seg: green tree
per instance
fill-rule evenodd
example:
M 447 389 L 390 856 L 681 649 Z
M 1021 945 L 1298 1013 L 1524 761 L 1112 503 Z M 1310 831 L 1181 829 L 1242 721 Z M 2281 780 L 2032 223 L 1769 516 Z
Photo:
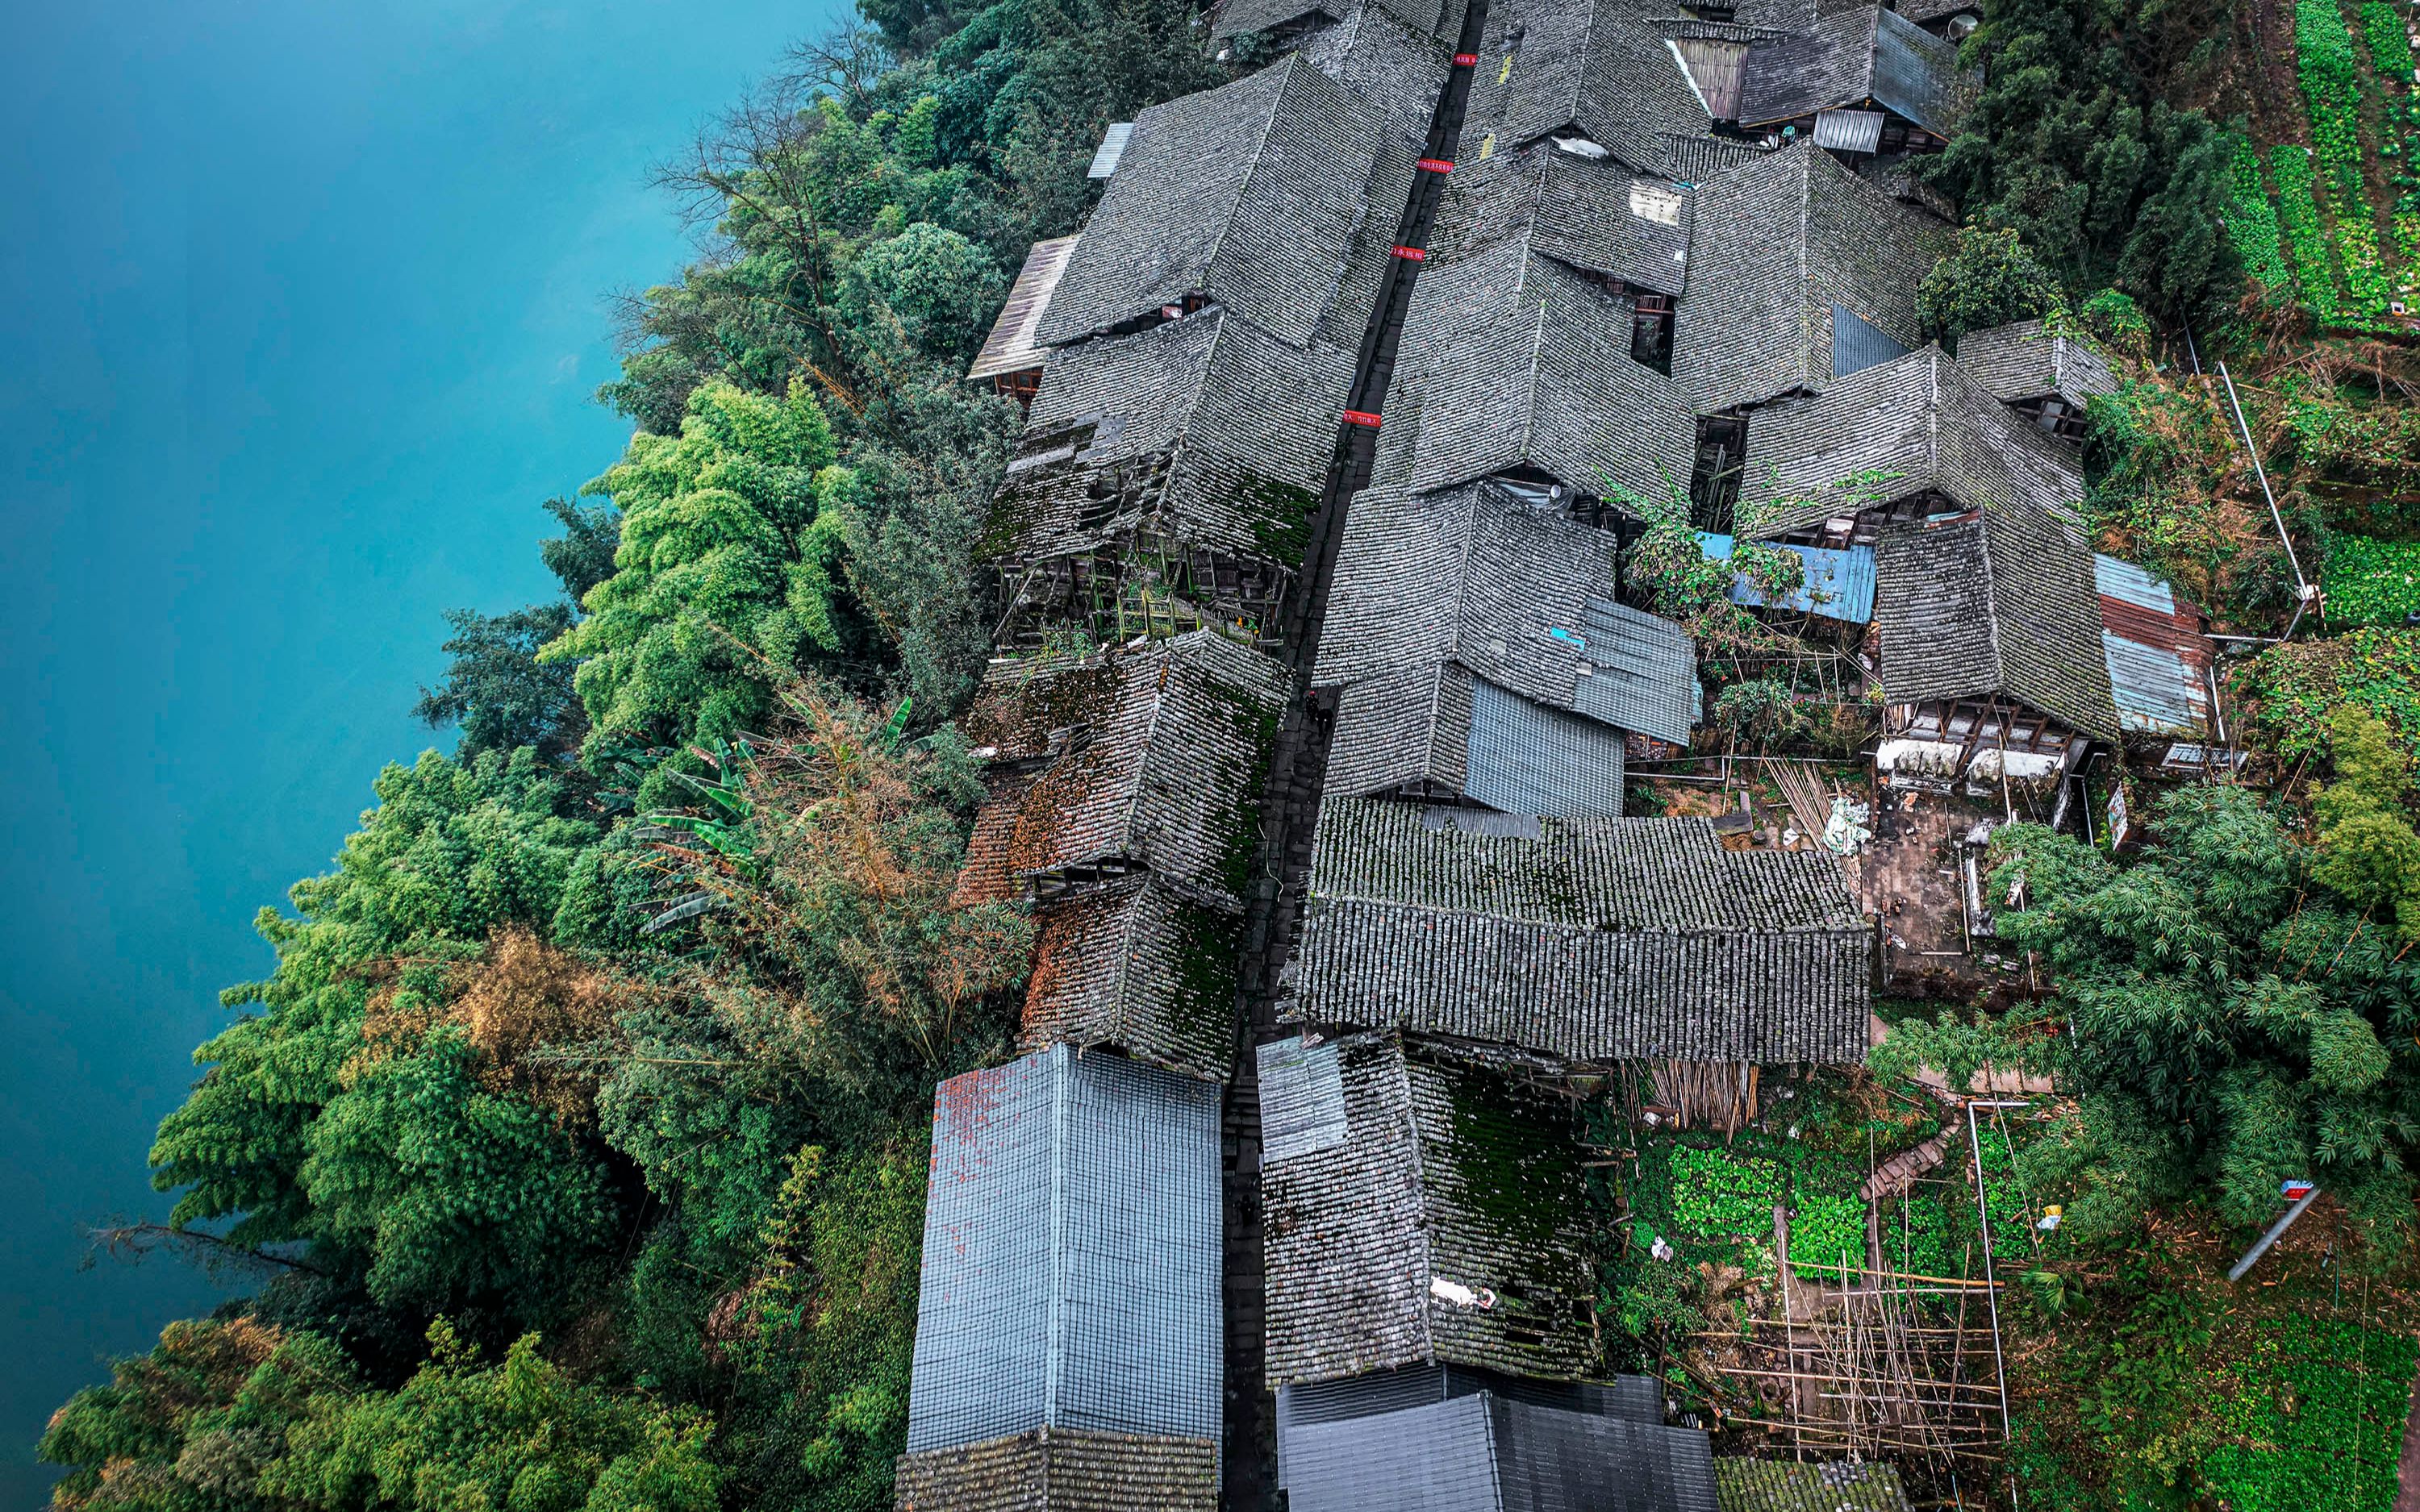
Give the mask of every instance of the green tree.
M 2165 316 L 2208 315 L 2231 302 L 2241 267 L 2220 226 L 2233 181 L 2229 134 L 2183 101 L 2207 88 L 2228 52 L 2225 12 L 2159 0 L 1993 0 L 1961 60 L 1986 72 L 1980 99 L 1950 143 L 1923 171 L 1983 227 L 2013 230 L 2053 262 L 2067 285 L 2079 291 L 2117 284 Z
M 2037 1046 L 2085 1101 L 2103 1151 L 2132 1150 L 2120 1187 L 2159 1196 L 2209 1191 L 2228 1219 L 2248 1224 L 2273 1214 L 2280 1180 L 2313 1174 L 2390 1243 L 2404 1240 L 2413 1189 L 2410 1163 L 2420 1135 L 2420 975 L 2387 948 L 2391 940 L 2321 893 L 2309 852 L 2288 833 L 2273 802 L 2239 787 L 2191 787 L 2166 795 L 2149 815 L 2156 841 L 2133 865 L 2112 866 L 2072 839 L 2023 824 L 1994 833 L 1993 887 L 2001 896 L 2023 881 L 2027 906 L 1999 919 L 2000 937 L 2046 960 L 2072 1032 Z
M 541 930 L 556 909 L 565 875 L 594 827 L 558 815 L 560 788 L 525 748 L 508 759 L 491 752 L 462 764 L 427 752 L 414 767 L 388 766 L 375 784 L 380 803 L 348 840 L 333 872 L 295 885 L 292 918 L 264 908 L 256 925 L 279 957 L 271 977 L 224 993 L 226 1005 L 261 1007 L 196 1050 L 195 1060 L 208 1068 L 182 1105 L 163 1120 L 151 1155 L 156 1186 L 185 1189 L 172 1215 L 178 1225 L 236 1216 L 230 1237 L 247 1245 L 329 1237 L 302 1176 L 313 1122 L 344 1089 L 346 1069 L 362 1049 L 362 1026 L 373 995 L 382 989 L 441 995 L 444 965 L 475 958 L 491 932 L 513 925 Z
M 2397 918 L 2405 940 L 2420 939 L 2420 834 L 2415 834 L 2406 805 L 2412 789 L 2410 756 L 2391 727 L 2366 708 L 2347 703 L 2335 710 L 2328 723 L 2337 779 L 2314 794 L 2313 810 L 2318 827 L 2319 858 L 2313 878 L 2370 916 Z
M 841 548 L 840 525 L 826 505 L 846 484 L 822 408 L 803 391 L 779 400 L 717 383 L 692 393 L 679 436 L 635 435 L 623 461 L 584 490 L 612 497 L 623 514 L 615 573 L 587 594 L 586 617 L 540 652 L 539 662 L 577 661 L 577 687 L 598 735 L 654 742 L 728 739 L 764 719 L 773 685 L 816 657 L 836 657 L 845 642 L 835 568 Z
M 467 609 L 449 611 L 445 618 L 455 633 L 441 648 L 452 658 L 442 684 L 424 689 L 413 715 L 433 727 L 460 726 L 459 756 L 532 747 L 550 764 L 560 763 L 577 748 L 587 726 L 568 665 L 538 665 L 536 652 L 571 627 L 578 600 L 611 573 L 619 520 L 611 509 L 588 509 L 558 498 L 545 506 L 566 528 L 566 534 L 541 542 L 541 558 L 562 584 L 566 599 L 489 616 Z
M 1960 232 L 1953 249 L 1927 271 L 1916 291 L 1916 308 L 1928 332 L 1950 344 L 1967 332 L 2045 316 L 2063 308 L 2057 281 L 2012 229 L 1993 231 L 1971 225 Z
M 261 1474 L 261 1489 L 302 1507 L 393 1508 L 397 1512 L 452 1512 L 487 1508 L 558 1512 L 714 1512 L 720 1478 L 706 1452 L 712 1425 L 700 1415 L 581 1384 L 538 1354 L 535 1335 L 516 1341 L 500 1365 L 481 1368 L 476 1352 L 442 1319 L 429 1329 L 429 1361 L 396 1392 L 346 1396 L 291 1428 L 287 1455 Z

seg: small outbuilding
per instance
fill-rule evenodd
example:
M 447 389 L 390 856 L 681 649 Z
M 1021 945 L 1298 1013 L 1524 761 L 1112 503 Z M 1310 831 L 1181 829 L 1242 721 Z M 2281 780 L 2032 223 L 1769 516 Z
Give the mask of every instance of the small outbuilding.
M 1277 1390 L 1413 1366 L 1456 1365 L 1539 1381 L 1579 1381 L 1597 1360 L 1593 1275 L 1586 1250 L 1585 1185 L 1566 1100 L 1528 1085 L 1517 1061 L 1489 1065 L 1388 1034 L 1356 1034 L 1336 1041 L 1280 1041 L 1259 1048 L 1266 1380 Z

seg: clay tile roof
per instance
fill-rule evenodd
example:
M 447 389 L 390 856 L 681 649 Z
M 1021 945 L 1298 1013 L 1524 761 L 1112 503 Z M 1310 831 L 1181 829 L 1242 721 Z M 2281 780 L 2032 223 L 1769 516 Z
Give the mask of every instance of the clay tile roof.
M 1676 295 L 1683 289 L 1686 269 L 1689 193 L 1656 179 L 1641 179 L 1634 169 L 1611 160 L 1589 160 L 1549 147 L 1502 153 L 1456 170 L 1450 177 L 1426 247 L 1432 265 L 1457 260 L 1509 239 L 1525 239 L 1534 251 L 1574 268 L 1615 278 L 1633 286 Z
M 1862 179 L 1811 144 L 1785 148 L 1701 181 L 1697 186 L 1688 281 L 1675 323 L 1673 375 L 1701 414 L 1765 401 L 1798 390 L 1822 390 L 1836 377 L 1834 311 L 1843 311 L 1907 350 L 1921 345 L 1921 325 L 1915 308 L 1915 287 L 1952 244 L 1949 226 Z
M 1743 70 L 1739 121 L 1749 128 L 1783 123 L 1828 109 L 1876 104 L 1944 137 L 1956 134 L 1979 95 L 1979 76 L 1958 68 L 1958 46 L 1930 34 L 1909 19 L 1878 8 L 1867 7 L 1817 19 L 1804 33 L 1750 48 Z
M 1876 623 L 1881 637 L 1880 685 L 1894 703 L 2001 693 L 2091 735 L 2115 741 L 2121 733 L 2105 653 L 2094 553 L 2072 514 L 2024 503 L 1988 505 L 1973 514 L 1937 524 L 1886 526 L 1878 541 Z
M 1615 603 L 1614 538 L 1490 483 L 1425 495 L 1380 489 L 1357 498 L 1338 559 L 1313 685 L 1343 688 L 1331 750 L 1327 790 L 1351 795 L 1425 782 L 1517 811 L 1576 815 L 1619 813 L 1621 730 L 1685 746 L 1697 717 L 1698 687 L 1692 644 L 1681 626 Z
M 1232 1059 L 1241 930 L 1234 911 L 1191 897 L 1146 872 L 1042 903 L 1036 909 L 1037 933 L 1019 1043 L 1027 1052 L 1063 1042 L 1083 1047 L 1104 1045 L 1187 1074 L 1225 1081 Z
M 1963 507 L 2023 502 L 2058 510 L 2075 506 L 2085 496 L 2080 462 L 2074 449 L 2001 404 L 1935 346 L 1836 380 L 1818 396 L 1758 409 L 1749 418 L 1739 513 L 1744 535 L 1780 534 L 1861 507 L 1861 501 L 1886 501 L 1934 491 Z
M 1078 552 L 1145 529 L 1193 544 L 1295 565 L 1350 382 L 1351 354 L 1323 346 L 1297 350 L 1214 308 L 1125 336 L 1091 340 L 1052 353 L 1021 439 L 997 496 L 981 550 L 986 558 L 1008 564 Z
M 2116 393 L 2119 381 L 2103 355 L 2086 337 L 2050 330 L 2040 318 L 1966 333 L 1958 340 L 1957 362 L 1962 371 L 1996 398 L 2012 403 L 2055 396 L 2081 409 L 2092 396 Z
M 1667 498 L 1685 486 L 1695 440 L 1695 423 L 1681 389 L 1631 356 L 1633 303 L 1530 247 L 1528 239 L 1508 238 L 1469 256 L 1425 270 L 1416 286 L 1385 411 L 1394 437 L 1382 436 L 1379 482 L 1436 490 L 1521 467 L 1541 470 L 1586 496 Z
M 1620 0 L 1509 0 L 1491 8 L 1463 139 L 1501 152 L 1550 136 L 1577 135 L 1592 141 L 1630 166 L 1656 172 L 1663 165 L 1664 136 L 1702 137 L 1711 129 L 1711 117 L 1662 33 Z
M 991 865 L 1024 886 L 1050 891 L 1072 875 L 1150 870 L 1219 903 L 1234 906 L 1257 832 L 1257 795 L 1286 681 L 1280 664 L 1212 632 L 1198 631 L 1082 661 L 1061 658 L 996 663 L 961 726 L 970 743 L 994 752 L 995 794 L 977 816 L 977 838 Z

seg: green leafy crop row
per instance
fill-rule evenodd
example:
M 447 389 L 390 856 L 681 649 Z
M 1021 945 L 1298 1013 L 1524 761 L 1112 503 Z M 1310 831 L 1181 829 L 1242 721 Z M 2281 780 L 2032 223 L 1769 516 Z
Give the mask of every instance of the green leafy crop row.
M 2234 146 L 2233 190 L 2225 217 L 2227 232 L 2242 258 L 2249 276 L 2273 290 L 2287 292 L 2294 287 L 2293 274 L 2285 258 L 2277 215 L 2265 184 L 2258 156 L 2248 141 L 2239 137 Z
M 2389 1512 L 2396 1501 L 2397 1456 L 2419 1343 L 2406 1335 L 2344 1319 L 2297 1318 L 2271 1326 L 2227 1380 L 2212 1383 L 2223 1430 L 2231 1442 L 2215 1448 L 2202 1460 L 2203 1476 L 2235 1512 L 2306 1512 L 2322 1507 L 2349 1512 Z
M 2288 145 L 2273 148 L 2269 166 L 2277 189 L 2279 215 L 2306 307 L 2321 321 L 2335 321 L 2340 314 L 2335 273 L 2322 220 L 2308 150 Z
M 2390 295 L 2364 177 L 2360 126 L 2361 85 L 2359 66 L 2349 33 L 2335 0 L 2297 0 L 2296 27 L 2298 70 L 2319 162 L 2320 189 L 2334 222 L 2335 244 L 2343 270 L 2347 314 L 2367 320 L 2387 314 Z
M 2374 73 L 2388 85 L 2379 152 L 2389 163 L 2388 177 L 2397 193 L 2391 214 L 2398 260 L 2397 295 L 2409 313 L 2420 307 L 2420 176 L 2415 176 L 2415 163 L 2420 163 L 2420 97 L 2414 97 L 2414 59 L 2403 7 L 2389 0 L 2364 0 L 2360 14 Z

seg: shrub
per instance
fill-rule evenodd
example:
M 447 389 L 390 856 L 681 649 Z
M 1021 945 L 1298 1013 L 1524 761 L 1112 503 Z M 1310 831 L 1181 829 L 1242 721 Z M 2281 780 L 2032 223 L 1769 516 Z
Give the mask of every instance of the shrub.
M 1993 231 L 1971 225 L 1960 233 L 1955 247 L 1927 272 L 1916 292 L 1916 308 L 1927 332 L 1952 344 L 1963 333 L 2049 315 L 2062 306 L 2056 278 L 2012 229 Z
M 2343 627 L 2403 624 L 2406 615 L 2420 610 L 2420 543 L 2381 541 L 2350 533 L 2331 536 L 2323 577 L 2326 593 L 2326 618 L 2331 626 Z

